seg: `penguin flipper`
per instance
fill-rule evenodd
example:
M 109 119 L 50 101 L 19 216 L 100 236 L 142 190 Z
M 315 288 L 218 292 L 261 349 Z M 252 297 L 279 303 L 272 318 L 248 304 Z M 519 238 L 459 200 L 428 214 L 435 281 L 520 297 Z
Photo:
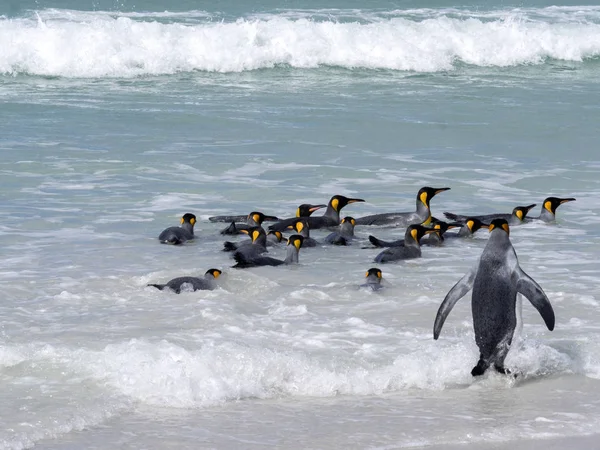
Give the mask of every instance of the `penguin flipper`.
M 445 212 L 443 213 L 445 217 L 451 220 L 459 222 L 462 222 L 466 220 L 466 216 L 460 215 L 453 213 L 449 212 Z
M 446 296 L 439 308 L 436 317 L 434 325 L 434 340 L 437 340 L 445 321 L 455 304 L 471 290 L 477 273 L 477 266 L 476 266 L 460 279 L 451 289 Z
M 239 231 L 237 227 L 236 228 L 236 223 L 232 221 L 230 225 L 222 230 L 220 232 L 221 235 L 232 235 L 239 234 Z
M 155 287 L 156 288 L 160 290 L 162 290 L 167 286 L 164 284 L 148 284 L 147 286 Z
M 538 311 L 543 319 L 547 327 L 551 332 L 554 328 L 555 322 L 555 315 L 552 307 L 546 295 L 540 286 L 528 275 L 521 269 L 519 273 L 520 277 L 517 283 L 517 291 L 526 297 L 530 302 Z
M 370 236 L 368 238 L 371 243 L 372 244 L 376 247 L 384 248 L 385 247 L 398 247 L 403 245 L 404 241 L 402 238 L 402 240 L 392 241 L 384 241 L 379 239 L 372 235 L 368 235 Z
M 223 249 L 224 252 L 229 252 L 237 250 L 238 248 L 237 244 L 229 241 L 225 241 L 223 245 L 224 248 Z

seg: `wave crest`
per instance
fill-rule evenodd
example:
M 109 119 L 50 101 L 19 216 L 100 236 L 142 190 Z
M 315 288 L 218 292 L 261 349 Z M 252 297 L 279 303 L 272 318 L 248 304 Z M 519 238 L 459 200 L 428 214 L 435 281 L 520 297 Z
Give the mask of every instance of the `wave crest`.
M 0 19 L 0 73 L 12 75 L 25 74 L 68 77 L 131 77 L 147 75 L 163 75 L 189 71 L 236 72 L 277 67 L 283 65 L 298 68 L 314 68 L 325 66 L 423 72 L 451 71 L 459 63 L 484 67 L 501 67 L 543 63 L 547 60 L 580 61 L 598 56 L 600 52 L 600 24 L 587 20 L 552 20 L 537 13 L 535 20 L 522 13 L 511 12 L 473 16 L 453 14 L 438 15 L 433 12 L 391 17 L 383 16 L 367 21 L 357 16 L 355 21 L 322 20 L 285 14 L 239 19 L 233 22 L 162 23 L 152 18 L 145 21 L 135 17 L 116 17 L 110 14 L 68 13 L 61 17 L 55 12 L 45 18 Z

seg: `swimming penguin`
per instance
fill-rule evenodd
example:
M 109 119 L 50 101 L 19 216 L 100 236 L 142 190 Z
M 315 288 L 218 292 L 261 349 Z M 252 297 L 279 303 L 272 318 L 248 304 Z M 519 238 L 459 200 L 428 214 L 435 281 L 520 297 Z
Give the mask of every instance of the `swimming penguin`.
M 567 198 L 547 197 L 543 202 L 540 215 L 537 217 L 527 217 L 526 221 L 536 220 L 540 220 L 547 223 L 554 222 L 555 220 L 556 209 L 562 204 L 568 202 L 575 201 L 575 198 Z
M 233 235 L 241 233 L 241 230 L 251 228 L 251 227 L 262 226 L 263 221 L 275 221 L 280 219 L 274 216 L 267 216 L 261 212 L 253 211 L 247 216 L 246 220 L 246 224 L 237 224 L 233 220 L 230 225 L 221 231 L 220 234 L 225 235 Z
M 522 224 L 528 213 L 537 204 L 532 204 L 527 206 L 518 206 L 514 208 L 511 214 L 504 213 L 500 213 L 484 215 L 470 216 L 460 215 L 448 212 L 444 212 L 444 214 L 448 219 L 459 222 L 465 222 L 469 217 L 477 219 L 485 223 L 490 223 L 495 219 L 504 219 L 512 226 Z
M 365 282 L 358 287 L 364 287 L 369 288 L 375 291 L 383 288 L 384 286 L 381 284 L 382 280 L 382 271 L 378 268 L 370 268 L 366 273 L 365 278 Z
M 285 260 L 281 260 L 270 257 L 258 255 L 254 255 L 238 251 L 234 254 L 234 258 L 237 264 L 234 265 L 233 268 L 243 268 L 263 266 L 273 266 L 295 264 L 299 262 L 299 251 L 303 243 L 303 237 L 295 234 L 289 237 L 287 244 L 287 251 Z
M 438 230 L 426 228 L 421 225 L 411 225 L 406 229 L 404 241 L 403 241 L 401 246 L 387 248 L 375 257 L 374 261 L 378 263 L 384 263 L 421 257 L 421 250 L 419 242 L 422 237 L 428 234 L 437 232 Z
M 269 231 L 267 234 L 267 246 L 281 243 L 284 238 L 283 234 L 281 232 L 277 231 Z
M 223 251 L 229 252 L 230 251 L 241 251 L 249 254 L 256 255 L 267 252 L 267 238 L 265 230 L 259 226 L 241 230 L 241 233 L 250 235 L 251 241 L 247 242 L 234 243 L 229 241 L 224 242 L 224 246 Z
M 334 227 L 340 224 L 340 212 L 346 205 L 357 202 L 364 202 L 364 199 L 354 198 L 349 198 L 339 195 L 335 195 L 330 199 L 325 212 L 322 216 L 311 216 L 307 218 L 309 226 L 311 230 L 328 227 Z M 270 230 L 283 231 L 298 218 L 290 218 L 288 219 L 284 219 L 268 227 Z
M 195 291 L 198 290 L 212 290 L 216 288 L 215 280 L 222 274 L 222 271 L 217 269 L 210 269 L 205 273 L 204 278 L 192 277 L 187 276 L 175 278 L 164 284 L 148 284 L 148 286 L 156 287 L 157 289 L 161 290 L 168 288 L 178 294 L 183 290 Z
M 302 246 L 307 248 L 310 247 L 316 247 L 318 244 L 318 242 L 310 236 L 310 226 L 306 217 L 301 217 L 296 219 L 296 221 L 291 225 L 287 227 L 290 228 L 303 237 L 303 241 Z
M 344 246 L 349 245 L 351 240 L 354 239 L 354 229 L 356 221 L 353 217 L 347 216 L 342 219 L 342 220 L 337 231 L 330 233 L 324 240 L 325 243 Z
M 430 202 L 433 197 L 441 192 L 449 190 L 451 188 L 439 188 L 423 187 L 418 192 L 416 199 L 416 212 L 410 212 L 386 213 L 366 216 L 356 219 L 356 225 L 392 225 L 402 227 L 414 224 L 419 224 L 428 223 L 428 219 L 431 217 L 430 206 Z
M 296 213 L 296 217 L 306 217 L 310 216 L 313 212 L 319 209 L 328 206 L 326 205 L 321 205 L 301 204 L 297 209 Z M 209 221 L 214 222 L 231 222 L 240 223 L 246 221 L 247 216 L 241 215 L 225 215 L 221 216 L 217 216 L 209 217 Z M 274 216 L 267 216 L 266 221 L 278 221 L 279 219 Z
M 457 234 L 453 234 L 448 236 L 465 237 L 472 237 L 476 231 L 482 228 L 488 228 L 490 224 L 485 224 L 480 220 L 476 218 L 472 217 L 468 217 L 460 229 Z
M 161 243 L 166 244 L 178 245 L 190 240 L 194 239 L 194 226 L 196 222 L 196 215 L 189 213 L 185 213 L 180 220 L 182 226 L 178 227 L 170 227 L 161 232 L 158 238 Z
M 495 370 L 501 373 L 511 373 L 504 366 L 504 361 L 510 347 L 517 322 L 516 301 L 518 292 L 526 297 L 539 312 L 549 330 L 553 330 L 555 322 L 554 311 L 547 297 L 540 286 L 520 268 L 516 253 L 509 239 L 509 225 L 505 219 L 494 219 L 489 226 L 490 236 L 477 265 L 457 282 L 448 293 L 438 309 L 434 325 L 433 336 L 436 341 L 446 319 L 456 302 L 472 289 L 472 306 L 473 324 L 476 343 L 480 351 L 480 359 L 470 373 L 474 376 L 482 375 L 493 363 Z
M 462 226 L 463 225 L 457 222 L 453 223 L 448 223 L 440 220 L 434 217 L 431 218 L 431 223 L 436 231 L 436 233 L 432 233 L 420 240 L 420 245 L 442 245 L 446 231 L 450 229 Z M 384 241 L 370 234 L 368 238 L 372 245 L 379 248 L 396 247 L 400 247 L 404 246 L 404 239 L 401 239 L 393 241 Z
M 438 219 L 432 218 L 432 228 L 437 232 L 429 234 L 421 239 L 420 245 L 439 246 L 443 244 L 447 235 L 446 232 L 451 229 L 458 228 L 464 226 L 460 223 L 456 222 L 450 223 L 442 221 Z

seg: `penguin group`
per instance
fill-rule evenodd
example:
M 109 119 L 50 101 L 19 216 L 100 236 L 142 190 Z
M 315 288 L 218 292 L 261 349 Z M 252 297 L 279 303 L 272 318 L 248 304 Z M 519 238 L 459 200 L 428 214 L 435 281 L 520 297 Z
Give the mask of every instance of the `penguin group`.
M 300 204 L 294 217 L 284 218 L 253 211 L 246 215 L 209 216 L 209 222 L 225 222 L 229 224 L 220 232 L 226 235 L 247 235 L 250 239 L 235 242 L 227 241 L 223 242 L 223 251 L 231 253 L 232 268 L 243 269 L 264 266 L 279 266 L 299 263 L 300 248 L 356 245 L 355 227 L 372 226 L 396 227 L 404 230 L 403 240 L 385 241 L 372 235 L 368 236 L 369 245 L 360 248 L 380 250 L 372 260 L 379 265 L 421 257 L 421 245 L 440 246 L 448 239 L 468 238 L 484 228 L 489 230 L 489 237 L 478 261 L 469 272 L 452 287 L 441 303 L 434 321 L 433 337 L 436 341 L 448 316 L 456 302 L 470 291 L 475 339 L 481 356 L 471 372 L 472 376 L 481 376 L 490 366 L 503 375 L 512 372 L 504 366 L 504 360 L 511 344 L 518 319 L 517 294 L 521 294 L 528 299 L 540 314 L 548 329 L 553 330 L 555 322 L 554 312 L 549 300 L 541 288 L 519 265 L 517 254 L 510 241 L 510 228 L 525 223 L 534 221 L 555 222 L 557 207 L 576 198 L 548 197 L 543 201 L 540 214 L 534 217 L 528 215 L 537 204 L 517 206 L 510 212 L 491 214 L 465 214 L 443 211 L 446 222 L 432 216 L 431 203 L 433 197 L 451 188 L 422 187 L 417 193 L 415 211 L 387 212 L 360 217 L 341 216 L 342 209 L 352 204 L 366 202 L 360 198 L 351 198 L 341 195 L 333 195 L 327 204 Z M 168 289 L 173 292 L 215 289 L 222 270 L 211 268 L 202 277 L 182 276 L 161 284 L 148 284 L 161 290 Z M 195 214 L 186 213 L 181 218 L 179 227 L 169 227 L 159 234 L 159 243 L 178 246 L 194 239 Z M 364 281 L 357 287 L 377 291 L 384 287 L 383 271 L 378 267 L 371 267 L 366 272 Z M 268 247 L 275 248 L 285 242 L 286 251 L 283 260 L 270 256 Z M 309 234 L 313 230 L 326 230 L 330 233 L 320 240 Z M 324 208 L 323 215 L 312 215 L 317 211 Z M 283 233 L 293 233 L 286 239 Z M 273 222 L 264 228 L 265 222 Z

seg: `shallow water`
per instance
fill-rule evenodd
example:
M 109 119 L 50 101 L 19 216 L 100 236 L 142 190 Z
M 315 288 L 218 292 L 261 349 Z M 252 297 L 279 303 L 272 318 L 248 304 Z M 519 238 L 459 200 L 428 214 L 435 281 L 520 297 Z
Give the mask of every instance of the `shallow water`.
M 40 2 L 0 13 L 0 124 L 0 199 L 0 277 L 4 301 L 0 305 L 0 448 L 199 448 L 396 448 L 467 443 L 490 445 L 594 434 L 600 421 L 597 396 L 600 362 L 598 295 L 600 186 L 597 178 L 598 66 L 600 7 L 462 8 L 381 4 L 344 9 L 306 1 L 300 10 L 265 4 L 250 11 L 235 3 L 223 4 L 219 11 L 199 11 L 184 2 L 172 8 L 158 2 L 143 12 L 127 4 L 99 3 L 82 12 L 71 1 L 47 8 Z M 482 230 L 471 240 L 448 240 L 442 248 L 424 247 L 421 259 L 381 266 L 387 288 L 377 292 L 357 288 L 378 250 L 363 248 L 370 233 L 387 240 L 402 237 L 404 229 L 356 227 L 359 241 L 347 248 L 325 247 L 301 249 L 299 266 L 234 270 L 212 215 L 258 210 L 286 218 L 300 203 L 325 203 L 334 193 L 366 199 L 342 210 L 355 217 L 385 211 L 412 211 L 420 186 L 451 187 L 431 201 L 433 214 L 508 212 L 515 206 L 536 203 L 535 216 L 548 195 L 578 199 L 559 208 L 555 225 L 533 223 L 511 228 L 511 238 L 522 266 L 544 289 L 556 311 L 557 327 L 550 333 L 528 301 L 523 306 L 524 329 L 506 364 L 523 375 L 517 381 L 491 373 L 475 381 L 469 374 L 477 359 L 468 297 L 451 312 L 438 342 L 431 339 L 434 316 L 447 291 L 475 263 L 488 239 Z M 217 291 L 175 294 L 145 287 L 177 276 L 200 275 L 213 266 L 224 270 Z M 180 247 L 159 245 L 156 236 L 187 212 L 197 214 L 196 241 Z M 327 232 L 313 229 L 312 236 L 321 240 Z M 271 256 L 283 257 L 285 250 L 278 247 Z

